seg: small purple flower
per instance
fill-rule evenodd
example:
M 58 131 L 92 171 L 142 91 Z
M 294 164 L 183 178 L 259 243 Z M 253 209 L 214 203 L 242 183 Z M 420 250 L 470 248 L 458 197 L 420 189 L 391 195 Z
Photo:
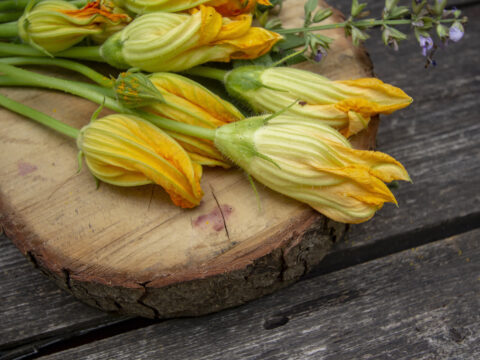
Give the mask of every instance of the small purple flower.
M 422 48 L 422 55 L 426 57 L 428 53 L 433 47 L 433 41 L 431 37 L 429 36 L 427 37 L 420 35 L 419 40 L 420 47 Z
M 449 30 L 449 39 L 455 42 L 457 42 L 461 40 L 464 35 L 464 31 L 459 27 L 454 24 L 454 25 L 451 26 Z
M 315 62 L 319 62 L 321 61 L 323 57 L 323 53 L 319 50 L 317 50 L 317 52 L 315 56 L 314 55 L 314 60 Z

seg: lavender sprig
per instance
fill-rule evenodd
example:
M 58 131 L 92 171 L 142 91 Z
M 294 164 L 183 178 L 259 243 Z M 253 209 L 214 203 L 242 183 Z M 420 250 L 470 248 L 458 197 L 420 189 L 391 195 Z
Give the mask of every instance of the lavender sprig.
M 399 30 L 398 26 L 410 25 L 421 48 L 421 52 L 427 59 L 427 63 L 434 63 L 432 57 L 437 47 L 432 37 L 434 31 L 442 43 L 446 44 L 450 40 L 456 42 L 462 38 L 465 32 L 463 24 L 467 22 L 467 18 L 461 16 L 461 11 L 455 8 L 447 10 L 447 0 L 434 0 L 433 3 L 426 0 L 412 0 L 410 7 L 398 5 L 399 0 L 386 0 L 380 19 L 366 18 L 369 14 L 367 10 L 367 3 L 361 3 L 357 0 L 352 0 L 350 15 L 346 21 L 338 23 L 319 25 L 317 24 L 332 15 L 332 11 L 328 9 L 317 10 L 317 0 L 307 0 L 305 4 L 305 19 L 303 28 L 282 28 L 281 22 L 277 19 L 268 19 L 268 11 L 262 12 L 262 22 L 264 26 L 285 36 L 287 40 L 276 49 L 281 52 L 287 50 L 291 52 L 293 48 L 303 48 L 298 55 L 304 59 L 304 53 L 309 50 L 310 58 L 319 62 L 326 54 L 332 39 L 314 32 L 329 29 L 344 28 L 346 36 L 351 36 L 353 43 L 357 45 L 369 38 L 368 29 L 379 28 L 382 32 L 382 39 L 385 44 L 398 50 L 400 41 L 407 39 L 407 34 Z M 281 4 L 281 0 L 276 2 Z

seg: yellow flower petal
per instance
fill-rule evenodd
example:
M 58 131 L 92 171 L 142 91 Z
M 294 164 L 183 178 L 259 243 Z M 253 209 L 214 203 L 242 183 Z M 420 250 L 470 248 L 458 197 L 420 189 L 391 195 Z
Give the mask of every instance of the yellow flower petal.
M 269 52 L 275 43 L 282 39 L 282 36 L 274 32 L 269 31 L 262 28 L 252 27 L 246 34 L 238 38 L 221 40 L 214 42 L 214 45 L 222 47 L 228 51 L 226 56 L 219 55 L 214 61 L 222 61 L 227 62 L 231 59 L 254 59 L 263 55 Z
M 158 102 L 143 109 L 144 110 L 176 121 L 212 129 L 243 118 L 243 116 L 238 109 L 228 102 L 223 100 L 219 97 L 201 85 L 189 79 L 179 75 L 170 73 L 154 73 L 149 78 L 154 85 L 160 92 L 164 98 L 164 102 Z M 173 132 L 169 132 L 188 152 L 197 154 L 197 162 L 203 165 L 213 166 L 218 165 L 224 167 L 230 166 L 219 151 L 215 147 L 211 141 L 199 139 Z
M 381 113 L 388 114 L 407 106 L 412 102 L 412 98 L 399 88 L 382 82 L 381 80 L 374 78 L 361 78 L 361 79 L 341 81 L 334 81 L 333 86 L 342 92 L 347 99 L 340 102 L 337 106 L 345 111 L 352 110 L 362 113 L 377 114 Z

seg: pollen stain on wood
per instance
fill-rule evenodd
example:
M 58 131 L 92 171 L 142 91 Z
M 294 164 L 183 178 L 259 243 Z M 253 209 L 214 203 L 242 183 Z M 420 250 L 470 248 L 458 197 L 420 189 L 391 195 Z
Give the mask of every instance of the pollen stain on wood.
M 25 176 L 36 171 L 37 170 L 37 166 L 34 165 L 27 162 L 19 161 L 17 164 L 18 171 L 18 175 L 23 176 Z
M 226 221 L 233 211 L 233 207 L 225 204 L 221 205 L 221 209 L 217 207 L 217 208 L 213 209 L 210 213 L 198 216 L 197 218 L 193 220 L 193 225 L 197 228 L 201 228 L 205 229 L 210 228 L 217 232 L 223 231 L 225 227 L 224 222 L 224 217 Z

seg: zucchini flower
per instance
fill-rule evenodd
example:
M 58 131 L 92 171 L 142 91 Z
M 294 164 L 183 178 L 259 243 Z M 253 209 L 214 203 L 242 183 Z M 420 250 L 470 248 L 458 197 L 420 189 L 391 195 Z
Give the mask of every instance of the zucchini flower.
M 18 29 L 19 35 L 23 41 L 30 43 L 31 45 L 44 52 L 53 53 L 68 49 L 81 41 L 88 36 L 100 36 L 109 30 L 112 26 L 117 29 L 123 26 L 132 19 L 127 15 L 122 13 L 113 13 L 110 8 L 102 5 L 100 1 L 90 2 L 83 9 L 78 9 L 69 2 L 60 0 L 46 0 L 39 3 L 31 2 L 18 22 Z
M 163 187 L 175 205 L 185 208 L 189 208 L 199 205 L 203 193 L 200 184 L 202 172 L 201 166 L 193 162 L 183 148 L 174 140 L 157 127 L 146 121 L 131 115 L 114 114 L 94 121 L 80 130 L 77 140 L 78 147 L 85 157 L 86 162 L 93 175 L 101 181 L 118 186 L 134 186 L 155 183 Z
M 156 12 L 178 12 L 188 10 L 203 4 L 204 5 L 213 7 L 224 16 L 235 16 L 244 13 L 252 12 L 257 3 L 268 6 L 272 4 L 267 0 L 114 0 L 114 3 L 121 7 L 125 8 L 134 13 L 141 14 Z
M 132 108 L 139 108 L 144 111 L 187 124 L 213 129 L 231 122 L 243 119 L 241 112 L 229 103 L 194 81 L 180 75 L 171 73 L 154 73 L 148 76 L 130 71 L 120 74 L 116 82 L 116 91 L 118 100 L 125 106 Z M 169 135 L 176 139 L 187 151 L 192 159 L 200 165 L 230 167 L 230 165 L 215 147 L 212 141 L 180 134 L 175 132 L 167 131 Z
M 385 83 L 375 78 L 366 78 L 343 81 L 332 81 L 320 75 L 299 69 L 284 67 L 245 66 L 234 69 L 225 76 L 225 85 L 230 95 L 245 102 L 257 112 L 278 112 L 294 102 L 300 100 L 284 113 L 301 118 L 316 120 L 338 129 L 344 136 L 348 137 L 357 133 L 367 127 L 371 117 L 378 114 L 389 114 L 410 104 L 413 100 L 400 89 Z
M 152 13 L 140 16 L 121 31 L 115 34 L 106 41 L 100 51 L 102 56 L 110 65 L 122 69 L 136 67 L 149 72 L 166 71 L 181 71 L 206 62 L 213 61 L 228 62 L 232 59 L 251 59 L 256 58 L 268 52 L 276 42 L 282 38 L 280 35 L 262 28 L 251 26 L 252 18 L 250 14 L 236 17 L 231 19 L 223 17 L 212 7 L 201 6 L 197 9 L 193 9 L 191 14 L 183 13 Z
M 336 130 L 315 120 L 296 118 L 279 114 L 276 118 L 261 116 L 252 118 L 220 127 L 216 133 L 215 144 L 222 152 L 260 182 L 273 190 L 307 204 L 319 212 L 336 221 L 348 223 L 359 223 L 368 220 L 387 202 L 397 203 L 394 196 L 384 182 L 410 179 L 404 167 L 392 157 L 380 152 L 357 150 L 353 149 L 348 141 Z

